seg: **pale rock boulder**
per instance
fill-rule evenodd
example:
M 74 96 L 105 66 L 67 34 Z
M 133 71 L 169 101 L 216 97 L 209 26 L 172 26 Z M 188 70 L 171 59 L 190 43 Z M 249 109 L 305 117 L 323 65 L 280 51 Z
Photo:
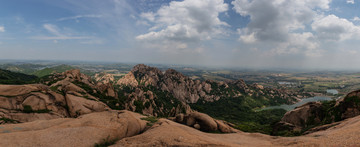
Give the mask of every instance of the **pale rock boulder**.
M 319 102 L 310 102 L 298 107 L 295 109 L 291 111 L 288 111 L 283 117 L 281 121 L 284 122 L 292 124 L 295 126 L 294 130 L 300 130 L 305 127 L 310 119 L 311 118 L 317 123 L 318 123 L 322 120 L 319 118 L 318 117 L 321 112 L 321 103 Z
M 16 105 L 13 103 L 16 101 L 13 101 L 10 99 L 9 98 L 0 96 L 0 108 L 7 109 L 16 109 Z
M 250 135 L 243 133 L 220 134 L 208 133 L 203 132 L 191 127 L 176 123 L 166 119 L 158 119 L 160 120 L 149 129 L 143 133 L 135 136 L 123 139 L 117 142 L 111 147 L 133 147 L 166 146 L 175 146 L 188 147 L 193 146 L 200 147 L 204 146 L 205 147 L 209 146 L 214 147 L 232 147 L 247 146 L 251 147 L 258 146 L 256 147 L 271 146 L 277 146 L 271 143 L 272 140 L 270 136 L 258 134 L 259 135 Z
M 71 117 L 76 117 L 80 115 L 86 114 L 94 112 L 99 112 L 109 110 L 111 109 L 105 104 L 99 101 L 89 100 L 82 97 L 75 96 L 70 94 L 66 94 L 66 101 L 69 108 L 69 112 Z
M 65 118 L 43 121 L 43 120 L 25 123 L 17 124 L 2 125 L 0 129 L 0 146 L 30 146 L 45 147 L 49 146 L 56 147 L 72 146 L 81 147 L 86 147 L 93 146 L 97 143 L 101 143 L 103 140 L 108 139 L 110 140 L 133 136 L 143 132 L 146 126 L 146 121 L 141 120 L 142 115 L 127 111 L 106 111 L 102 112 L 94 113 L 84 115 L 77 118 Z
M 199 129 L 203 131 L 208 132 L 219 131 L 225 133 L 232 133 L 237 132 L 239 131 L 235 129 L 228 125 L 226 122 L 214 119 L 206 114 L 198 112 L 191 112 L 188 114 L 178 114 L 173 120 L 179 123 L 181 123 L 194 128 Z
M 59 118 L 64 118 L 64 116 L 53 112 L 48 112 L 50 113 L 9 113 L 7 114 L 7 118 L 10 118 L 17 121 L 18 122 L 30 122 L 40 120 L 47 120 Z
M 65 80 L 60 80 L 62 81 L 59 81 L 51 85 L 50 87 L 58 87 L 58 89 L 56 90 L 67 91 L 65 92 L 72 91 L 80 93 L 86 93 L 86 91 L 78 86 L 69 81 Z
M 31 84 L 27 85 L 0 85 L 0 95 L 5 96 L 15 96 L 24 95 L 29 93 L 33 91 L 41 91 L 47 89 L 47 86 L 39 84 Z
M 22 102 L 22 106 L 29 105 L 27 106 L 31 106 L 32 110 L 42 110 L 47 109 L 47 105 L 50 103 L 51 103 L 48 96 L 42 93 L 34 92 L 36 93 L 33 93 Z
M 230 133 L 239 132 L 239 130 L 237 130 L 230 126 L 228 123 L 221 120 L 215 120 L 215 122 L 216 122 L 218 126 L 218 130 L 221 132 L 226 133 Z

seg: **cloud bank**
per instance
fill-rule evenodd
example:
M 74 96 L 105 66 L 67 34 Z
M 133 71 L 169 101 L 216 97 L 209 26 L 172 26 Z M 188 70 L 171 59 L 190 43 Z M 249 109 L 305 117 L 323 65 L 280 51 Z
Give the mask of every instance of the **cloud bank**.
M 189 44 L 195 44 L 201 41 L 208 40 L 212 39 L 215 36 L 222 33 L 222 28 L 228 26 L 226 22 L 219 20 L 219 13 L 222 13 L 228 10 L 228 5 L 222 0 L 185 0 L 183 1 L 173 1 L 168 4 L 170 5 L 165 5 L 155 12 L 151 12 L 141 13 L 141 18 L 146 21 L 152 25 L 148 33 L 136 36 L 137 40 L 155 43 L 159 45 L 164 49 L 187 49 Z

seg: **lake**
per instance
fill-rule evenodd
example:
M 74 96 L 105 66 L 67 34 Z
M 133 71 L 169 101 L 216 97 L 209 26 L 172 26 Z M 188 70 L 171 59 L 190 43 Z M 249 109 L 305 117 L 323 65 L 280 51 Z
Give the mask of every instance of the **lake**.
M 327 101 L 332 100 L 331 98 L 327 97 L 316 96 L 316 97 L 307 98 L 303 99 L 297 103 L 290 105 L 282 104 L 284 105 L 275 106 L 271 106 L 267 107 L 257 110 L 258 111 L 272 109 L 284 109 L 288 111 L 295 109 L 295 107 L 301 106 L 302 105 L 308 102 L 321 101 Z
M 334 95 L 338 94 L 338 91 L 335 89 L 329 89 L 328 88 L 327 93 L 330 93 Z
M 277 82 L 281 85 L 295 85 L 297 83 L 292 82 L 288 82 L 282 81 L 281 82 Z

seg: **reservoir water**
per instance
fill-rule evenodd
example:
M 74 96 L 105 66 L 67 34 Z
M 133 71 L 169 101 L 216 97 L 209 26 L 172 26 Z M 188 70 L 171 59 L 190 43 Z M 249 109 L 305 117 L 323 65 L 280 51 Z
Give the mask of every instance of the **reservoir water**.
M 329 89 L 328 88 L 327 93 L 330 93 L 334 95 L 338 94 L 338 91 L 335 89 Z
M 258 111 L 272 109 L 284 109 L 288 111 L 295 109 L 295 107 L 296 107 L 300 106 L 308 102 L 321 101 L 327 101 L 332 100 L 331 98 L 327 97 L 316 96 L 316 97 L 307 98 L 303 99 L 297 103 L 290 105 L 283 104 L 283 105 L 276 106 L 272 106 L 266 107 L 255 111 Z

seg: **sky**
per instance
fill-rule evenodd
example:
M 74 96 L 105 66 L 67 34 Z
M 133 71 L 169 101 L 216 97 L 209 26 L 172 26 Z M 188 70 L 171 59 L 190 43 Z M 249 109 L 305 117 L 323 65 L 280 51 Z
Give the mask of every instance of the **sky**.
M 0 5 L 0 59 L 51 60 L 68 60 L 91 61 L 149 63 L 193 65 L 220 67 L 269 68 L 328 69 L 360 69 L 360 0 L 173 0 L 57 0 L 1 0 Z

